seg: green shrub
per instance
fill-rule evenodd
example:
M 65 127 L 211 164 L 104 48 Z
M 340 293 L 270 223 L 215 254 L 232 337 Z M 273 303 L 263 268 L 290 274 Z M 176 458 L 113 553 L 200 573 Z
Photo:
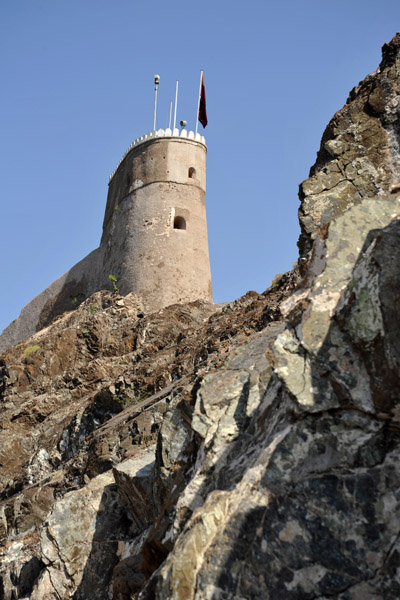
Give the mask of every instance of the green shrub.
M 96 303 L 94 303 L 90 305 L 89 306 L 87 309 L 87 314 L 90 315 L 94 314 L 99 308 L 99 305 Z
M 117 285 L 118 280 L 117 277 L 111 274 L 108 277 L 111 282 L 112 282 L 113 286 L 113 291 L 118 293 L 119 289 Z
M 24 351 L 22 356 L 25 359 L 29 356 L 34 353 L 41 348 L 40 347 L 39 345 L 31 345 L 33 346 L 28 346 Z

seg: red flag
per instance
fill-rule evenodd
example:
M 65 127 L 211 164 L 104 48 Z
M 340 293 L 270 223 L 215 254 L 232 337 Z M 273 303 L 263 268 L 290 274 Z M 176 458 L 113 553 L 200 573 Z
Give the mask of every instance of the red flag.
M 206 108 L 206 100 L 205 91 L 204 78 L 203 73 L 201 79 L 200 97 L 198 119 L 204 128 L 207 126 L 208 122 Z

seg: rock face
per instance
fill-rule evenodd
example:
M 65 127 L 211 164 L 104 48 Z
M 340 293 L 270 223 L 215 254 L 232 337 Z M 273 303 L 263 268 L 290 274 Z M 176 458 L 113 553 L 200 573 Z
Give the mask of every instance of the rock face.
M 384 194 L 385 182 L 374 196 L 360 179 L 359 192 L 345 204 L 338 198 L 326 220 L 317 217 L 322 196 L 309 199 L 310 228 L 302 242 L 310 248 L 309 261 L 277 279 L 264 294 L 250 292 L 235 302 L 220 307 L 204 301 L 172 306 L 144 317 L 138 297 L 99 292 L 37 334 L 4 352 L 0 360 L 1 598 L 149 600 L 282 600 L 393 600 L 400 597 L 400 495 L 400 413 L 398 404 L 400 377 L 400 337 L 398 311 L 400 304 L 400 193 Z M 357 89 L 376 89 L 385 69 L 398 63 L 398 36 L 384 48 L 384 66 Z M 393 173 L 388 144 L 381 146 L 381 173 Z M 337 157 L 345 154 L 346 135 L 337 137 Z M 351 114 L 354 139 L 361 134 L 355 112 Z M 387 114 L 386 103 L 379 114 Z
M 285 326 L 272 324 L 236 352 L 217 373 L 206 374 L 198 393 L 191 425 L 199 440 L 196 468 L 179 500 L 173 526 L 176 541 L 149 592 L 141 597 L 185 599 L 200 598 L 395 598 L 400 592 L 398 575 L 400 507 L 397 482 L 400 476 L 398 390 L 400 355 L 393 349 L 399 337 L 394 307 L 400 299 L 400 281 L 395 266 L 400 258 L 400 199 L 384 201 L 365 200 L 332 223 L 326 243 L 315 256 L 311 288 L 301 288 L 280 306 L 287 319 Z M 350 235 L 356 245 L 343 243 L 343 234 Z
M 382 60 L 377 71 L 370 75 L 351 91 L 345 106 L 335 114 L 324 132 L 316 162 L 311 169 L 309 178 L 300 185 L 300 196 L 301 204 L 299 212 L 301 231 L 299 245 L 301 254 L 309 252 L 318 230 L 365 197 L 384 196 L 400 187 L 400 105 L 399 101 L 400 87 L 400 34 L 397 34 L 390 43 L 384 45 L 382 51 Z
M 156 539 L 168 524 L 176 493 L 180 493 L 185 480 L 175 464 L 182 459 L 188 468 L 195 461 L 193 436 L 190 425 L 197 390 L 205 374 L 218 368 L 232 350 L 281 317 L 278 307 L 284 297 L 295 288 L 299 273 L 282 276 L 274 288 L 262 295 L 252 292 L 232 304 L 217 306 L 203 301 L 169 307 L 151 315 L 143 315 L 140 301 L 133 294 L 123 297 L 107 292 L 98 292 L 74 311 L 61 316 L 45 329 L 3 353 L 0 369 L 0 514 L 2 597 L 10 600 L 22 593 L 34 599 L 107 597 L 126 598 L 142 587 L 170 546 Z

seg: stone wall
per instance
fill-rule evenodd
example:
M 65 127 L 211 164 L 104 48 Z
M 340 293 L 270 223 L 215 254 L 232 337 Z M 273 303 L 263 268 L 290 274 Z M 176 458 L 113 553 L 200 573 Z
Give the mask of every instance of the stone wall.
M 19 317 L 10 323 L 0 336 L 0 352 L 1 352 L 38 331 L 49 324 L 55 316 L 74 309 L 85 299 L 96 291 L 111 285 L 102 271 L 102 251 L 99 247 L 78 263 L 54 282 L 25 306 L 22 310 Z
M 206 185 L 205 164 L 206 148 L 204 144 L 187 139 L 177 138 L 156 138 L 133 150 L 123 161 L 110 183 L 101 246 L 105 253 L 104 259 L 107 271 L 118 277 L 118 285 L 122 294 L 134 292 L 143 298 L 145 307 L 149 310 L 156 310 L 169 304 L 200 299 L 212 301 L 211 283 L 205 205 L 205 189 Z M 174 228 L 176 217 L 181 218 L 184 229 Z

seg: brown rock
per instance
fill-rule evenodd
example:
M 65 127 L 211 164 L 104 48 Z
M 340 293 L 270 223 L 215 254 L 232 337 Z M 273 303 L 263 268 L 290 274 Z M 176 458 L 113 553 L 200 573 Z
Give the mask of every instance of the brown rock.
M 351 91 L 345 106 L 335 114 L 323 134 L 316 162 L 310 171 L 310 177 L 300 185 L 299 195 L 301 203 L 299 214 L 301 233 L 299 241 L 300 254 L 305 254 L 310 251 L 312 242 L 321 226 L 326 224 L 363 198 L 386 195 L 399 183 L 398 167 L 400 159 L 398 134 L 400 121 L 398 109 L 400 89 L 400 83 L 397 74 L 400 67 L 400 34 L 397 34 L 389 44 L 385 44 L 382 50 L 382 61 L 377 70 Z
M 81 594 L 99 585 L 99 573 L 88 549 L 94 538 L 98 549 L 102 548 L 95 515 L 87 511 L 91 482 L 103 473 L 114 482 L 112 467 L 118 483 L 112 498 L 127 530 L 111 543 L 107 528 L 103 532 L 104 549 L 110 548 L 113 565 L 130 558 L 132 548 L 140 555 L 142 546 L 146 556 L 165 557 L 163 529 L 155 527 L 144 547 L 143 528 L 153 525 L 164 511 L 163 526 L 168 527 L 175 500 L 170 488 L 179 483 L 177 490 L 181 490 L 185 480 L 179 474 L 171 447 L 169 469 L 177 474 L 158 481 L 150 472 L 130 472 L 129 461 L 134 460 L 141 446 L 145 449 L 155 442 L 170 405 L 180 405 L 179 412 L 189 427 L 196 387 L 204 373 L 224 362 L 227 352 L 271 321 L 281 318 L 278 308 L 279 302 L 296 285 L 298 274 L 290 274 L 265 295 L 251 293 L 238 301 L 220 307 L 204 302 L 172 306 L 152 315 L 137 316 L 137 300 L 128 296 L 121 298 L 108 292 L 95 294 L 76 310 L 56 319 L 49 327 L 3 353 L 1 367 L 0 444 L 0 531 L 3 547 L 13 540 L 13 553 L 7 552 L 1 556 L 4 589 L 10 599 L 16 594 L 20 580 L 32 590 L 32 598 L 58 598 L 61 592 Z M 76 573 L 68 580 L 62 575 L 71 568 L 73 547 L 51 557 L 45 545 L 47 521 L 58 527 L 56 515 L 63 513 L 64 498 L 73 499 L 79 508 L 79 528 L 83 530 L 82 542 L 76 550 Z M 159 558 L 152 558 L 137 576 L 140 581 L 158 566 Z M 62 537 L 68 536 L 68 526 L 76 527 L 76 520 L 62 524 Z M 112 571 L 104 571 L 104 590 L 108 586 Z M 190 462 L 191 444 L 182 455 Z M 40 569 L 31 569 L 27 565 L 40 565 Z M 124 459 L 129 459 L 125 466 L 118 467 Z M 87 538 L 89 546 L 82 543 Z

